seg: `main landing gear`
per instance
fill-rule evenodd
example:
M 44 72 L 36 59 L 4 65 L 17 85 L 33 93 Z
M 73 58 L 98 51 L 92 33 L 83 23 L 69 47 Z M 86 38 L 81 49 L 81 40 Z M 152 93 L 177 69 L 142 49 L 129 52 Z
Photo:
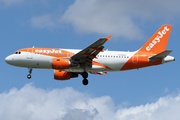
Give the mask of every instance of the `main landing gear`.
M 88 78 L 88 73 L 87 72 L 83 72 L 82 75 L 83 79 L 84 78 L 82 82 L 84 84 L 82 85 L 87 85 L 88 83 L 87 76 Z
M 29 68 L 29 74 L 27 76 L 28 79 L 31 79 L 32 68 Z

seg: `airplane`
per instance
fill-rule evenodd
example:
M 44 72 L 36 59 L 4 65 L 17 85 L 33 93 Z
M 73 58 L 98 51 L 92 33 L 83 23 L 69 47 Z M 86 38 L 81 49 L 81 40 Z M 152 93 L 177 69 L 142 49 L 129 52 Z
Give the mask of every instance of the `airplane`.
M 15 66 L 29 68 L 29 73 L 26 78 L 31 79 L 32 68 L 46 69 L 54 69 L 54 79 L 63 81 L 72 78 L 78 77 L 79 73 L 83 78 L 82 82 L 84 86 L 88 84 L 88 73 L 94 74 L 101 75 L 110 71 L 120 71 L 136 69 L 157 65 L 173 61 L 175 61 L 175 58 L 169 55 L 173 50 L 166 50 L 166 46 L 168 41 L 172 26 L 173 25 L 162 25 L 156 33 L 138 50 L 132 52 L 114 51 L 107 51 L 109 50 L 104 51 L 104 46 L 103 46 L 106 41 L 109 41 L 111 36 L 105 38 L 101 38 L 89 46 L 82 50 L 76 49 L 67 49 L 45 48 L 26 48 L 18 50 L 13 54 L 5 58 L 6 63 Z

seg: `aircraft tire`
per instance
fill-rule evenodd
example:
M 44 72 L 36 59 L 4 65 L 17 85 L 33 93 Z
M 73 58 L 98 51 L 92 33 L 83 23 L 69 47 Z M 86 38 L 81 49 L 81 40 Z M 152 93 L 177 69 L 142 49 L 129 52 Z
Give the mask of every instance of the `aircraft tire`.
M 88 83 L 88 81 L 85 77 L 85 79 L 83 79 L 82 83 L 84 84 L 82 85 L 87 85 Z
M 27 76 L 28 79 L 31 79 L 31 75 L 29 73 Z
M 88 76 L 88 73 L 87 72 L 83 72 L 82 75 L 82 76 L 85 80 Z

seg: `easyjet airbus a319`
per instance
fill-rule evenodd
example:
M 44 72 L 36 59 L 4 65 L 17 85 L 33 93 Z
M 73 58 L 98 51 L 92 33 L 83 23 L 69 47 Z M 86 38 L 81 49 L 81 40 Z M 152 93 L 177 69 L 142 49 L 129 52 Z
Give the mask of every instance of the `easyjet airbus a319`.
M 34 48 L 27 48 L 18 50 L 13 54 L 5 58 L 6 63 L 16 66 L 21 67 L 25 67 L 29 69 L 29 73 L 26 78 L 31 79 L 32 68 L 49 69 L 54 69 L 54 79 L 59 80 L 68 80 L 72 78 L 78 77 L 79 73 L 83 78 L 82 84 L 87 85 L 88 83 L 87 76 L 88 78 L 88 73 L 101 75 L 110 71 L 121 71 L 141 68 L 150 66 L 157 65 L 173 61 L 175 61 L 175 58 L 171 56 L 167 56 L 173 51 L 171 50 L 166 50 L 166 46 L 168 41 L 172 26 L 173 25 L 163 25 L 139 50 L 133 52 L 111 51 L 103 51 L 104 46 L 103 46 L 106 41 L 109 40 L 111 36 L 105 38 L 101 38 L 89 46 L 82 50 L 74 49 L 68 49 Z

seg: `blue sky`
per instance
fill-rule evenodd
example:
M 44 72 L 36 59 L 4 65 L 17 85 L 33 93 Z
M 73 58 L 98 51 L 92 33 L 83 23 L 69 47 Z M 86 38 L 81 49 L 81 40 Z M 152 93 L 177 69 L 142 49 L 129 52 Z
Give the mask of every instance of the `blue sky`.
M 135 1 L 131 0 L 127 1 L 115 0 L 72 0 L 68 1 L 56 0 L 51 1 L 49 0 L 0 0 L 0 24 L 1 56 L 0 63 L 1 67 L 0 86 L 0 105 L 2 109 L 0 111 L 0 119 L 9 119 L 13 118 L 20 119 L 63 119 L 65 120 L 73 118 L 80 119 L 109 119 L 107 118 L 127 120 L 128 119 L 169 119 L 163 114 L 167 113 L 167 116 L 173 116 L 175 120 L 179 118 L 179 114 L 174 111 L 179 111 L 180 105 L 180 95 L 179 58 L 179 42 L 178 38 L 180 37 L 179 30 L 180 27 L 179 20 L 180 9 L 178 0 L 168 1 L 161 0 L 157 1 L 148 1 L 144 2 L 140 0 Z M 164 24 L 171 24 L 173 25 L 167 48 L 174 51 L 170 55 L 175 57 L 177 61 L 161 65 L 134 70 L 119 72 L 110 72 L 106 75 L 101 76 L 97 75 L 89 75 L 89 84 L 86 86 L 82 85 L 82 76 L 66 81 L 55 81 L 53 78 L 54 70 L 37 69 L 33 69 L 32 77 L 31 81 L 27 79 L 28 69 L 11 66 L 5 63 L 4 58 L 19 49 L 29 47 L 66 48 L 83 49 L 100 38 L 112 35 L 111 40 L 105 43 L 105 49 L 120 51 L 133 51 L 138 49 Z M 16 111 L 25 111 L 24 115 Z M 50 111 L 56 111 L 52 115 Z M 46 114 L 43 117 L 42 113 Z M 49 117 L 44 117 L 48 114 Z

